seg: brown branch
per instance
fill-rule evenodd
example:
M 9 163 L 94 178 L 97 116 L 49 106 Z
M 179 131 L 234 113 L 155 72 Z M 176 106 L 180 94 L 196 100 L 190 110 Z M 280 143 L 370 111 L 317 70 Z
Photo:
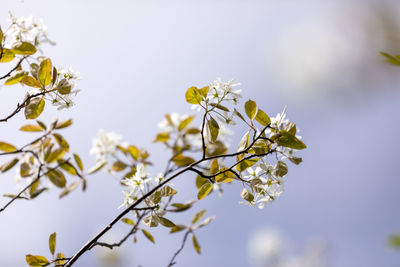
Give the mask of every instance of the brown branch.
M 65 267 L 70 267 L 87 251 L 105 234 L 124 216 L 143 202 L 149 197 L 156 191 L 177 177 L 188 171 L 192 170 L 194 167 L 203 162 L 211 160 L 215 158 L 228 157 L 233 157 L 240 154 L 247 153 L 254 144 L 270 125 L 266 125 L 257 138 L 250 144 L 250 146 L 243 150 L 235 153 L 223 155 L 214 156 L 201 159 L 193 163 L 182 169 L 153 188 L 124 210 L 121 212 L 106 226 L 95 236 L 80 248 L 71 258 L 65 265 Z M 253 155 L 248 158 L 255 157 Z M 269 152 L 264 154 L 269 154 Z
M 188 230 L 185 234 L 180 247 L 179 248 L 174 254 L 169 263 L 167 266 L 168 267 L 172 266 L 176 264 L 175 259 L 178 255 L 183 249 L 184 247 L 189 234 L 193 231 L 192 230 Z
M 8 72 L 8 73 L 1 77 L 0 76 L 0 80 L 4 79 L 11 75 L 12 72 L 19 68 L 19 67 L 23 61 L 24 60 L 28 57 L 26 56 L 24 57 L 22 57 L 15 67 Z M 3 53 L 3 48 L 2 51 Z M 0 58 L 1 60 L 1 56 Z

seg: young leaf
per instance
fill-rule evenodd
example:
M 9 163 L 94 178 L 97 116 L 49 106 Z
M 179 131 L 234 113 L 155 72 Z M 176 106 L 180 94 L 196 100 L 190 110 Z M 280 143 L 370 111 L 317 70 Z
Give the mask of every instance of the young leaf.
M 14 44 L 11 49 L 14 54 L 25 55 L 31 55 L 35 54 L 37 50 L 35 46 L 28 42 L 18 42 Z
M 195 162 L 195 160 L 194 159 L 190 157 L 184 156 L 181 154 L 177 154 L 172 160 L 174 163 L 180 167 L 187 166 Z
M 208 131 L 209 131 L 209 135 L 208 135 L 211 139 L 210 141 L 212 142 L 216 142 L 218 137 L 219 131 L 219 126 L 217 122 L 214 118 L 210 116 L 210 120 L 207 121 Z
M 55 232 L 53 233 L 49 236 L 49 249 L 52 255 L 54 255 L 56 246 L 56 234 Z
M 201 254 L 201 248 L 199 244 L 195 235 L 196 234 L 192 234 L 192 240 L 195 251 L 199 254 Z
M 168 142 L 170 138 L 170 137 L 169 133 L 158 133 L 154 141 L 152 142 Z
M 244 151 L 249 145 L 250 135 L 250 131 L 247 131 L 244 135 L 239 143 L 237 152 Z
M 213 221 L 216 217 L 217 216 L 212 216 L 207 218 L 203 221 L 203 222 L 196 227 L 194 228 L 198 229 L 203 227 L 207 225 Z
M 288 169 L 287 164 L 281 161 L 278 161 L 275 166 L 275 175 L 279 177 L 282 177 L 288 173 Z
M 16 150 L 18 149 L 14 146 L 10 144 L 4 142 L 0 142 L 0 151 L 7 152 L 12 152 Z
M 65 264 L 66 260 L 63 260 L 66 258 L 64 254 L 62 253 L 57 253 L 55 259 L 55 266 L 63 266 Z
M 207 182 L 208 183 L 203 184 L 199 190 L 198 193 L 197 198 L 200 200 L 207 196 L 212 190 L 213 189 L 213 185 Z
M 129 145 L 127 149 L 128 152 L 134 160 L 138 160 L 139 158 L 140 153 L 138 148 L 137 147 L 133 145 Z
M 166 227 L 171 228 L 175 226 L 175 224 L 171 221 L 170 220 L 160 216 L 158 216 L 158 217 L 160 224 L 161 224 Z
M 205 215 L 206 211 L 205 209 L 204 209 L 200 211 L 195 214 L 192 219 L 192 224 L 195 224 L 197 222 Z
M 250 191 L 245 188 L 243 188 L 243 190 L 241 192 L 241 197 L 245 200 L 249 202 L 252 202 L 254 200 L 254 196 Z
M 13 85 L 18 83 L 22 81 L 28 74 L 28 72 L 20 70 L 16 71 L 15 71 L 5 80 L 4 85 Z
M 76 169 L 72 164 L 68 162 L 66 162 L 62 161 L 64 160 L 58 159 L 58 163 L 59 163 L 61 168 L 68 173 L 75 176 L 75 175 L 79 174 L 78 173 Z
M 245 160 L 240 163 L 236 166 L 236 169 L 240 172 L 241 172 L 252 166 L 258 162 L 259 158 L 254 158 L 246 160 Z
M 74 159 L 78 167 L 82 172 L 84 168 L 81 158 L 78 156 L 80 155 L 74 154 L 73 153 Z
M 176 194 L 177 192 L 176 190 L 167 185 L 166 185 L 160 190 L 161 196 L 166 197 L 168 197 Z
M 216 157 L 212 162 L 210 168 L 210 175 L 213 175 L 219 171 L 218 159 Z
M 144 218 L 143 221 L 144 224 L 150 227 L 157 227 L 159 222 L 158 218 L 156 216 L 152 215 L 149 216 Z
M 72 119 L 70 119 L 65 121 L 64 121 L 60 123 L 57 122 L 55 128 L 56 129 L 61 129 L 69 127 L 71 124 L 72 126 Z
M 41 62 L 40 65 L 38 73 L 38 79 L 43 86 L 45 87 L 51 83 L 52 77 L 52 64 L 50 59 L 48 58 L 47 58 Z
M 234 173 L 230 171 L 227 171 L 221 174 L 216 176 L 215 179 L 218 183 L 228 183 L 234 180 L 235 176 L 235 174 Z M 220 172 L 225 170 L 228 168 L 222 168 L 221 170 L 220 168 Z
M 178 125 L 178 130 L 180 131 L 182 130 L 192 122 L 195 116 L 191 116 L 187 118 L 180 122 L 179 127 Z
M 200 104 L 202 100 L 203 97 L 202 96 L 198 89 L 195 87 L 189 87 L 185 95 L 186 101 L 191 104 Z
M 169 233 L 174 233 L 179 232 L 187 228 L 186 227 L 185 225 L 174 225 L 176 226 L 172 227 Z
M 129 218 L 122 218 L 121 221 L 127 224 L 134 226 L 136 224 Z
M 40 82 L 38 80 L 31 76 L 26 76 L 21 80 L 21 84 L 22 83 L 28 86 L 36 88 L 42 88 L 42 86 Z
M 38 98 L 31 99 L 29 104 L 25 107 L 25 111 L 24 111 L 26 119 L 35 119 L 40 116 L 44 109 L 45 103 L 44 99 L 37 97 Z
M 27 256 L 26 254 L 26 261 L 29 265 L 29 266 L 33 267 L 46 266 L 50 264 L 50 263 L 45 257 L 37 255 L 32 255 L 28 254 Z
M 97 172 L 103 168 L 103 167 L 107 165 L 107 162 L 98 162 L 97 164 L 90 169 L 89 168 L 88 174 L 93 174 Z
M 145 237 L 153 243 L 155 243 L 155 240 L 153 236 L 147 231 L 143 229 L 142 228 L 142 233 L 143 233 Z
M 7 162 L 0 166 L 0 169 L 2 173 L 3 173 L 9 170 L 15 166 L 18 163 L 19 159 L 17 158 L 15 158 Z
M 54 138 L 60 147 L 67 152 L 69 151 L 69 145 L 65 138 L 62 135 L 55 133 L 53 134 Z
M 37 125 L 30 124 L 28 125 L 24 125 L 19 129 L 20 131 L 31 132 L 39 132 L 43 131 L 43 128 L 41 126 Z
M 123 171 L 128 165 L 123 162 L 119 160 L 118 160 L 114 162 L 112 166 L 112 170 L 117 172 L 119 171 Z
M 252 120 L 254 119 L 257 113 L 257 109 L 258 109 L 256 102 L 252 101 L 253 100 L 248 100 L 245 104 L 245 111 L 248 117 Z
M 300 140 L 286 131 L 283 131 L 283 130 L 279 132 L 278 145 L 290 148 L 301 150 L 306 148 L 306 145 Z
M 263 126 L 267 126 L 271 121 L 269 117 L 265 112 L 260 109 L 258 109 L 257 114 L 255 118 L 257 122 L 261 124 Z
M 53 169 L 55 170 L 50 171 L 47 175 L 51 182 L 56 186 L 60 188 L 64 188 L 66 184 L 66 180 L 64 174 L 60 171 L 57 169 Z
M 11 61 L 14 60 L 15 56 L 15 55 L 12 51 L 12 50 L 4 48 L 3 49 L 3 54 L 1 58 L 0 59 L 0 63 L 6 63 Z

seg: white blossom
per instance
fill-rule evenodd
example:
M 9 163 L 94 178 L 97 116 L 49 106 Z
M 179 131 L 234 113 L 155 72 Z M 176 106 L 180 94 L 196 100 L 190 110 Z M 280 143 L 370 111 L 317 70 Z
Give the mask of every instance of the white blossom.
M 107 156 L 115 153 L 118 146 L 121 140 L 121 136 L 120 136 L 113 132 L 110 132 L 106 133 L 103 129 L 99 129 L 97 137 L 92 140 L 92 147 L 90 151 L 90 154 L 95 155 L 97 163 L 98 162 L 106 162 L 107 160 Z

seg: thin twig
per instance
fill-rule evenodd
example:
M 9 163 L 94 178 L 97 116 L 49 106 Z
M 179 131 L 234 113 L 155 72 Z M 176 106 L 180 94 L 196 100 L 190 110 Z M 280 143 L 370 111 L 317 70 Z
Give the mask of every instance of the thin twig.
M 169 263 L 167 266 L 168 267 L 172 266 L 176 264 L 175 259 L 178 255 L 183 249 L 184 247 L 189 234 L 193 231 L 189 230 L 185 233 L 185 234 L 180 247 L 179 248 L 174 254 Z
M 8 72 L 8 73 L 1 77 L 0 76 L 0 80 L 4 79 L 11 75 L 11 73 L 17 69 L 18 69 L 19 65 L 20 66 L 24 59 L 28 58 L 25 56 L 26 57 L 22 57 L 15 67 Z M 1 60 L 1 56 L 0 58 Z

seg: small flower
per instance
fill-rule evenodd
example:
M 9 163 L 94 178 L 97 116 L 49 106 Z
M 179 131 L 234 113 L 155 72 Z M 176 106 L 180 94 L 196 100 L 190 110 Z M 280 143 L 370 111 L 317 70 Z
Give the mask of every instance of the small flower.
M 108 132 L 107 134 L 104 130 L 100 129 L 96 138 L 93 139 L 92 144 L 92 148 L 89 153 L 96 156 L 96 161 L 99 162 L 106 162 L 107 160 L 107 156 L 115 153 L 118 145 L 119 145 L 121 138 L 122 137 L 113 132 Z

